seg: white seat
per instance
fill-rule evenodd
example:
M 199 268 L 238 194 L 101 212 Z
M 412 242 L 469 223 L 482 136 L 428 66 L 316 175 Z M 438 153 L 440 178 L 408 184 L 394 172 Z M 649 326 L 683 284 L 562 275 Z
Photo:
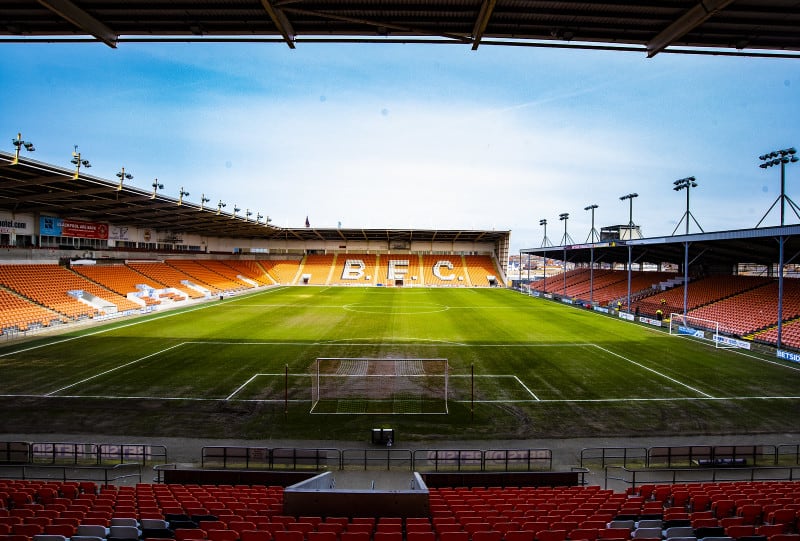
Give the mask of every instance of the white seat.
M 167 529 L 168 525 L 167 521 L 160 519 L 148 519 L 142 518 L 139 522 L 141 529 Z
M 107 535 L 107 530 L 104 526 L 100 525 L 79 525 L 76 530 L 76 536 L 86 536 L 93 537 L 105 538 Z M 75 536 L 72 536 L 73 539 Z
M 138 539 L 141 534 L 137 527 L 133 526 L 123 525 L 111 525 L 109 531 L 108 538 L 121 539 Z
M 119 517 L 111 518 L 110 526 L 131 526 L 138 527 L 139 524 L 136 518 Z
M 666 539 L 678 537 L 694 537 L 694 529 L 690 526 L 676 526 L 665 529 L 664 536 Z
M 66 541 L 66 537 L 62 535 L 52 534 L 37 534 L 33 536 L 33 541 Z
M 660 539 L 662 536 L 662 529 L 659 527 L 645 527 L 643 528 L 638 528 L 633 531 L 632 538 L 656 538 Z
M 638 521 L 637 528 L 662 528 L 664 522 L 660 519 L 643 519 Z

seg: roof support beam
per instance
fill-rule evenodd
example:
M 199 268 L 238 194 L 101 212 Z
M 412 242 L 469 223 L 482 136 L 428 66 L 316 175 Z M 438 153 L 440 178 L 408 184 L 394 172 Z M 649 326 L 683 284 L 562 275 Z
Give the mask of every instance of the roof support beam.
M 93 36 L 113 49 L 117 46 L 118 35 L 106 25 L 92 16 L 69 0 L 37 0 L 39 3 L 60 16 L 82 30 Z
M 699 3 L 690 9 L 657 35 L 646 44 L 647 53 L 647 57 L 651 58 L 672 44 L 675 40 L 680 38 L 716 14 L 735 0 L 701 0 Z
M 290 22 L 281 10 L 273 8 L 269 0 L 261 0 L 262 5 L 283 37 L 290 49 L 295 49 L 294 39 L 296 35 Z
M 472 50 L 477 50 L 483 35 L 496 5 L 496 0 L 484 0 L 474 26 L 472 34 L 473 38 Z
M 288 12 L 331 20 L 358 24 L 375 27 L 379 31 L 383 33 L 394 30 L 403 33 L 420 36 L 424 35 L 441 37 L 457 41 L 464 43 L 468 43 L 472 41 L 469 37 L 445 32 L 439 33 L 429 31 L 424 29 L 359 18 L 355 17 L 337 15 L 329 12 L 309 10 L 289 7 L 283 9 Z

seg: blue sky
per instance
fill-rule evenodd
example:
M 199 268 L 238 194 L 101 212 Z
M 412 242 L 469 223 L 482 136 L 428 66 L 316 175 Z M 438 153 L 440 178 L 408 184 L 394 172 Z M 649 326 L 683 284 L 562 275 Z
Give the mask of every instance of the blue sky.
M 538 220 L 548 218 L 548 237 L 558 245 L 564 230 L 557 215 L 569 212 L 568 233 L 577 242 L 585 241 L 590 229 L 589 204 L 597 204 L 596 227 L 628 222 L 628 205 L 618 196 L 637 191 L 632 214 L 646 236 L 669 235 L 685 211 L 685 195 L 672 190 L 672 181 L 694 174 L 700 185 L 692 191 L 692 211 L 706 231 L 754 227 L 779 193 L 779 169 L 758 169 L 758 154 L 800 144 L 800 65 L 796 60 L 660 54 L 653 59 L 634 53 L 482 46 L 477 52 L 460 45 L 300 44 L 294 51 L 280 44 L 122 44 L 115 51 L 100 44 L 5 44 L 0 59 L 0 94 L 5 151 L 18 131 L 38 148 L 31 158 L 67 167 L 74 143 L 93 166 L 88 173 L 112 180 L 123 165 L 139 188 L 150 189 L 155 177 L 165 185 L 163 192 L 175 197 L 183 186 L 197 203 L 203 193 L 210 199 L 269 215 L 277 226 L 302 227 L 307 216 L 314 227 L 484 229 L 512 230 L 512 251 L 541 245 L 543 232 Z M 800 166 L 787 166 L 787 192 L 800 203 Z M 764 225 L 777 225 L 778 215 L 774 211 Z

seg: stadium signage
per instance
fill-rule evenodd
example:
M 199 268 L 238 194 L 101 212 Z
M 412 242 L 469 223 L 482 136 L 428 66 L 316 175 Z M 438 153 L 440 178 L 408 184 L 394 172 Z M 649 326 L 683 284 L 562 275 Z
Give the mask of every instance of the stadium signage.
M 562 303 L 569 304 L 573 304 L 573 303 L 572 299 L 564 297 L 562 297 L 561 300 Z
M 599 306 L 595 306 L 594 305 L 593 310 L 601 313 L 608 314 L 609 312 L 608 308 L 603 307 Z
M 712 337 L 714 341 L 722 344 L 732 346 L 743 349 L 750 350 L 750 342 L 745 341 L 717 334 Z
M 800 363 L 800 353 L 798 353 L 782 350 L 776 350 L 776 356 L 781 359 L 786 360 L 797 363 Z
M 640 322 L 654 326 L 660 327 L 662 326 L 662 322 L 656 319 L 654 319 L 642 316 L 643 317 L 638 317 Z
M 40 219 L 40 234 L 43 235 L 108 240 L 109 229 L 107 224 L 101 223 L 59 218 L 58 217 L 42 216 Z
M 10 213 L 0 213 L 0 233 L 8 234 L 18 232 L 32 231 L 33 227 L 32 226 L 33 223 L 32 218 L 28 218 L 27 216 L 16 216 Z
M 705 339 L 705 335 L 704 331 L 695 329 L 690 327 L 682 326 L 678 326 L 678 334 L 691 336 L 703 339 Z
M 619 314 L 619 318 L 624 319 L 628 321 L 635 321 L 635 316 L 632 314 L 625 312 L 620 311 Z
M 366 271 L 366 263 L 360 259 L 347 259 L 344 264 L 341 276 L 341 280 L 358 280 L 365 279 Z M 437 261 L 432 267 L 432 272 L 435 277 L 443 281 L 452 281 L 456 279 L 456 275 L 452 271 L 455 267 L 451 260 L 443 259 Z M 388 262 L 388 267 L 387 280 L 403 279 L 409 270 L 410 260 L 406 259 L 395 260 L 391 259 Z

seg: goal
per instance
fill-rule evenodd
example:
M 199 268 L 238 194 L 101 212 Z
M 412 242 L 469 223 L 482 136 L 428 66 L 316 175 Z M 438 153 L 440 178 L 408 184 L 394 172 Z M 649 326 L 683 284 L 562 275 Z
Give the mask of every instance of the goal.
M 677 313 L 671 313 L 669 320 L 669 334 L 674 335 L 687 336 L 713 342 L 716 348 L 736 348 L 738 341 L 731 339 L 720 334 L 720 325 L 718 321 L 711 320 Z
M 448 414 L 448 360 L 444 358 L 316 358 L 312 376 L 312 398 L 311 413 L 343 414 Z

